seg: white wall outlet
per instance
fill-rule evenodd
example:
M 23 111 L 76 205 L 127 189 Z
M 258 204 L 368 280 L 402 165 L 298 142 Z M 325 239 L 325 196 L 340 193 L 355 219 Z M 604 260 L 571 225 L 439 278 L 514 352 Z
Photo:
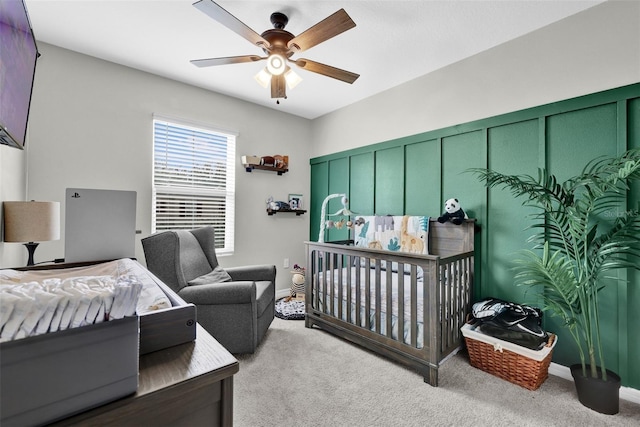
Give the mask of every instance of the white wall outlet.
M 290 267 L 290 263 L 289 258 L 284 258 L 283 266 L 284 268 L 288 268 Z

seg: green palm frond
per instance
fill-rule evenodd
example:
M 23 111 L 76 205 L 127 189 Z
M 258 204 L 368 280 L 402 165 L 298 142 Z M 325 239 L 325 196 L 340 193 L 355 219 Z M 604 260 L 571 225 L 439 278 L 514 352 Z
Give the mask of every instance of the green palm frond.
M 600 187 L 607 192 L 609 188 L 620 186 L 628 190 L 628 182 L 640 179 L 640 149 L 631 149 L 619 157 L 615 158 L 600 157 L 593 160 L 584 167 L 581 174 L 566 181 L 570 188 L 576 188 L 580 186 L 591 186 Z
M 515 261 L 515 280 L 517 285 L 524 286 L 541 287 L 545 295 L 542 308 L 550 311 L 564 320 L 567 325 L 573 325 L 576 321 L 575 314 L 580 312 L 580 307 L 578 303 L 578 290 L 579 286 L 573 273 L 573 267 L 570 261 L 563 259 L 560 252 L 556 252 L 550 255 L 549 246 L 544 246 L 542 257 L 531 251 L 523 251 L 523 258 Z
M 506 175 L 486 169 L 476 168 L 468 170 L 477 175 L 480 180 L 485 182 L 487 187 L 495 187 L 509 189 L 515 197 L 525 197 L 526 199 L 523 205 L 533 202 L 533 206 L 549 206 L 555 202 L 560 202 L 563 204 L 571 204 L 573 195 L 565 191 L 562 185 L 558 183 L 555 176 L 547 174 L 544 169 L 538 169 L 538 178 L 536 179 L 528 175 Z
M 601 274 L 607 271 L 623 268 L 631 268 L 640 269 L 640 217 L 637 213 L 617 217 L 613 226 L 606 232 L 598 236 L 593 242 L 590 248 L 589 260 L 592 264 L 593 274 Z

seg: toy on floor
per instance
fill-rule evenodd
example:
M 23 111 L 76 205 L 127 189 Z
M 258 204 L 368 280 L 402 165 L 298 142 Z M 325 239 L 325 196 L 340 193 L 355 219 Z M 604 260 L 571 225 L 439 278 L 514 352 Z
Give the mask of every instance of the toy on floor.
M 291 271 L 292 275 L 292 285 L 290 289 L 290 294 L 285 300 L 285 302 L 289 302 L 292 298 L 300 299 L 304 299 L 305 289 L 305 269 L 297 264 L 294 264 L 293 271 Z

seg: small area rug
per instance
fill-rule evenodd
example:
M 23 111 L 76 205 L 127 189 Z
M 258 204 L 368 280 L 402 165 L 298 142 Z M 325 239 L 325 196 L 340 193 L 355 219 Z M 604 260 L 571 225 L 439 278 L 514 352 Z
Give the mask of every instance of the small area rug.
M 275 306 L 275 316 L 285 320 L 304 320 L 305 316 L 305 301 L 301 300 L 292 299 L 286 302 L 287 298 L 282 298 L 277 300 Z

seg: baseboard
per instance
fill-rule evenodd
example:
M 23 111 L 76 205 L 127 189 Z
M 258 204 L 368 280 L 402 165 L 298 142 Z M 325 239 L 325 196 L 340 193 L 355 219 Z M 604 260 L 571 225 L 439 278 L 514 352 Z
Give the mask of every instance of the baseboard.
M 562 365 L 557 364 L 552 362 L 549 367 L 548 373 L 551 375 L 557 376 L 568 380 L 573 381 L 571 373 L 570 368 Z M 620 387 L 620 398 L 624 400 L 639 404 L 640 404 L 640 390 L 628 387 Z

